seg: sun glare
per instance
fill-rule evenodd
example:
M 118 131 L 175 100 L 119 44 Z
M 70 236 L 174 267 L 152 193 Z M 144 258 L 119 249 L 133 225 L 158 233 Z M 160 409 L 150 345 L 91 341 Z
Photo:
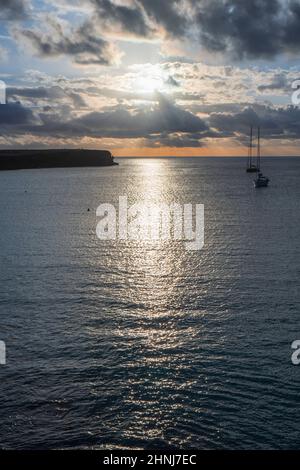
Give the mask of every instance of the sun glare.
M 164 83 L 162 77 L 158 76 L 146 76 L 144 77 L 140 77 L 136 82 L 136 91 L 149 94 L 162 90 Z
M 143 68 L 139 67 L 136 71 L 135 79 L 133 80 L 132 85 L 137 93 L 141 93 L 148 94 L 152 94 L 157 91 L 162 92 L 165 88 L 166 82 L 166 78 L 164 75 L 163 71 L 160 67 L 150 64 L 146 64 Z

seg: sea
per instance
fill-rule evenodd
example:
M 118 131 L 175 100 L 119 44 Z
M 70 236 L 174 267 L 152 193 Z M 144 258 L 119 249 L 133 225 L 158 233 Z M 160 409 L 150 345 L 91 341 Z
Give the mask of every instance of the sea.
M 263 158 L 263 171 L 271 180 L 268 188 L 254 189 L 252 175 L 245 172 L 245 158 L 118 158 L 119 167 L 48 169 L 0 172 L 0 340 L 6 344 L 6 364 L 0 364 L 0 448 L 6 449 L 295 449 L 300 447 L 300 367 L 292 363 L 292 343 L 300 338 L 300 158 Z M 119 196 L 127 196 L 129 203 L 148 201 L 160 203 L 203 204 L 205 215 L 205 243 L 201 250 L 188 250 L 179 240 L 100 240 L 96 234 L 98 206 L 105 203 L 118 206 Z

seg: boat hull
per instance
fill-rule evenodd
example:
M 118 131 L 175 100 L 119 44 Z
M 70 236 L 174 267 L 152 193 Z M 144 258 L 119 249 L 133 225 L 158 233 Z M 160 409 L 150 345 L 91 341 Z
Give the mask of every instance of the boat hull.
M 266 179 L 260 180 L 254 180 L 254 184 L 255 188 L 259 188 L 268 187 L 269 183 L 269 179 L 267 177 Z
M 254 184 L 255 188 L 259 188 L 268 187 L 268 183 L 259 183 L 255 182 Z

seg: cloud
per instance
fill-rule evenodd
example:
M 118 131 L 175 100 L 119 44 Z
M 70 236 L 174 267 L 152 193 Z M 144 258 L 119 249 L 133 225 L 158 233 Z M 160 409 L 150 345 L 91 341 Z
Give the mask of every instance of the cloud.
M 123 30 L 139 36 L 156 37 L 158 30 L 163 36 L 183 40 L 187 39 L 194 42 L 196 38 L 204 50 L 211 52 L 225 53 L 236 59 L 271 58 L 282 53 L 298 52 L 300 44 L 300 5 L 298 0 L 233 0 L 175 0 L 171 2 L 156 0 L 132 0 L 129 5 L 117 4 L 110 0 L 90 0 L 97 8 L 99 19 L 105 23 L 109 23 L 112 29 L 119 24 Z
M 204 145 L 203 136 L 200 132 L 199 134 L 195 133 L 182 133 L 178 132 L 171 134 L 166 134 L 164 133 L 158 136 L 148 136 L 145 143 L 149 147 L 161 147 L 186 148 L 201 147 Z M 208 133 L 206 137 L 210 136 Z
M 128 107 L 121 105 L 116 106 L 100 111 L 94 111 L 83 114 L 73 106 L 65 105 L 56 108 L 51 105 L 32 110 L 27 108 L 19 103 L 11 103 L 0 107 L 0 123 L 2 127 L 2 137 L 8 140 L 13 137 L 18 142 L 31 138 L 33 142 L 60 142 L 62 146 L 67 142 L 72 145 L 76 145 L 88 139 L 109 139 L 113 142 L 131 141 L 132 146 L 135 142 L 142 139 L 144 145 L 155 147 L 163 146 L 168 147 L 199 147 L 213 139 L 228 139 L 245 144 L 248 138 L 250 125 L 261 126 L 263 139 L 268 140 L 296 141 L 300 139 L 300 109 L 291 106 L 278 108 L 261 104 L 248 105 L 240 108 L 236 105 L 222 105 L 207 107 L 206 115 L 203 119 L 196 115 L 183 109 L 162 95 L 158 93 L 156 106 Z M 38 90 L 37 95 L 43 96 L 42 90 Z
M 207 125 L 202 119 L 178 106 L 159 93 L 156 106 L 138 107 L 131 110 L 123 106 L 118 106 L 102 111 L 95 111 L 73 117 L 75 111 L 69 107 L 53 109 L 49 106 L 46 110 L 35 110 L 37 115 L 34 123 L 32 112 L 19 104 L 10 104 L 1 122 L 15 124 L 14 133 L 26 134 L 67 139 L 74 136 L 78 139 L 86 137 L 127 139 L 146 138 L 158 141 L 162 135 L 165 139 L 170 135 L 174 141 L 176 134 L 177 142 L 189 135 L 198 140 L 210 135 L 211 131 Z M 24 128 L 23 124 L 28 124 Z
M 286 74 L 282 72 L 283 73 L 278 73 L 274 75 L 273 80 L 269 83 L 261 85 L 260 84 L 257 88 L 259 92 L 272 92 L 280 90 L 284 90 L 291 87 L 291 84 L 288 82 Z
M 264 105 L 255 105 L 246 107 L 238 113 L 212 113 L 208 120 L 209 125 L 216 128 L 225 136 L 248 136 L 250 125 L 257 126 L 261 126 L 264 139 L 277 139 L 281 138 L 300 139 L 300 109 L 292 106 L 281 108 L 277 108 Z
M 170 86 L 173 87 L 180 87 L 180 83 L 174 78 L 175 77 L 169 76 L 167 80 L 166 79 L 165 84 Z
M 100 112 L 93 112 L 66 123 L 69 131 L 95 137 L 132 138 L 152 138 L 158 140 L 162 134 L 167 135 L 177 133 L 186 134 L 196 134 L 203 137 L 209 132 L 209 128 L 203 120 L 189 112 L 177 106 L 161 94 L 158 94 L 158 104 L 154 107 L 141 107 L 131 111 L 121 106 L 111 110 Z
M 27 124 L 33 124 L 36 120 L 31 110 L 23 106 L 19 103 L 9 103 L 4 105 L 0 105 L 0 122 L 1 126 L 3 126 L 2 130 L 2 134 L 5 134 L 5 126 L 16 126 L 16 130 L 18 126 Z
M 95 10 L 99 21 L 107 26 L 114 27 L 120 26 L 123 31 L 139 36 L 146 37 L 156 36 L 159 28 L 166 34 L 177 37 L 184 36 L 188 25 L 186 17 L 183 10 L 185 4 L 185 0 L 177 0 L 170 2 L 158 0 L 131 0 L 128 5 L 124 4 L 116 3 L 112 0 L 89 0 L 90 3 L 96 7 Z
M 64 89 L 59 86 L 55 85 L 46 87 L 45 86 L 33 87 L 8 87 L 6 91 L 7 93 L 7 99 L 11 101 L 12 99 L 18 101 L 23 98 L 31 102 L 35 106 L 43 105 L 44 101 L 50 102 L 52 106 L 62 105 L 63 100 L 65 100 L 76 107 L 85 107 L 86 104 L 81 94 L 77 93 L 69 88 Z
M 166 1 L 158 0 L 137 0 L 137 4 L 138 3 L 143 6 L 144 9 L 150 20 L 155 21 L 159 25 L 163 26 L 166 32 L 167 33 L 176 37 L 184 36 L 186 33 L 189 25 L 188 24 L 187 18 L 184 14 L 183 6 L 185 6 L 185 2 L 181 0 Z
M 271 58 L 281 53 L 298 52 L 300 44 L 300 6 L 297 0 L 244 0 L 203 0 L 199 2 L 195 0 L 190 0 L 196 11 L 196 23 L 199 29 L 199 39 L 204 48 L 210 51 L 225 53 L 229 53 L 237 59 L 250 58 Z
M 89 65 L 93 64 L 102 65 L 110 65 L 116 62 L 119 56 L 117 50 L 107 41 L 100 36 L 96 30 L 92 22 L 87 21 L 75 29 L 68 30 L 65 24 L 57 21 L 48 16 L 48 24 L 51 30 L 45 33 L 40 30 L 18 29 L 14 30 L 15 37 L 21 41 L 25 39 L 30 43 L 39 56 L 44 58 L 57 57 L 62 55 L 71 56 L 75 63 L 81 65 Z
M 95 64 L 102 65 L 113 65 L 120 57 L 110 38 L 126 39 L 130 36 L 156 41 L 159 37 L 161 45 L 166 44 L 168 40 L 177 40 L 182 44 L 189 44 L 189 48 L 200 45 L 203 52 L 218 53 L 234 59 L 270 59 L 281 54 L 298 53 L 300 45 L 300 7 L 299 0 L 229 0 L 176 0 L 172 1 L 150 0 L 127 0 L 122 2 L 114 0 L 84 0 L 81 7 L 86 9 L 81 10 L 80 17 L 84 18 L 83 24 L 72 28 L 70 16 L 65 15 L 65 22 L 60 19 L 53 20 L 39 12 L 35 17 L 33 25 L 39 20 L 41 24 L 39 28 L 35 27 L 19 29 L 15 36 L 20 42 L 27 38 L 37 54 L 42 57 L 70 56 L 75 63 L 83 65 Z M 28 8 L 26 0 L 2 0 L 0 7 L 0 18 L 13 19 L 22 19 Z M 77 14 L 78 3 L 73 7 Z M 59 8 L 55 2 L 51 7 Z
M 0 20 L 8 20 L 6 21 L 15 20 L 22 20 L 27 16 L 28 6 L 28 2 L 25 0 L 1 0 L 0 7 Z
M 136 3 L 131 6 L 116 4 L 109 0 L 90 0 L 92 4 L 94 4 L 97 16 L 97 20 L 108 27 L 112 29 L 120 27 L 122 31 L 128 32 L 137 36 L 147 37 L 153 33 L 153 29 L 151 28 L 141 7 Z

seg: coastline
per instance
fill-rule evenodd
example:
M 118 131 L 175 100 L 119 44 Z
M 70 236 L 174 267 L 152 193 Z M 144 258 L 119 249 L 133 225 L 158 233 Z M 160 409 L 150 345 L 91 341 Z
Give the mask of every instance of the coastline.
M 109 151 L 103 150 L 68 149 L 54 149 L 52 150 L 0 150 L 0 171 L 30 169 L 55 168 L 78 167 L 97 167 L 118 165 Z

